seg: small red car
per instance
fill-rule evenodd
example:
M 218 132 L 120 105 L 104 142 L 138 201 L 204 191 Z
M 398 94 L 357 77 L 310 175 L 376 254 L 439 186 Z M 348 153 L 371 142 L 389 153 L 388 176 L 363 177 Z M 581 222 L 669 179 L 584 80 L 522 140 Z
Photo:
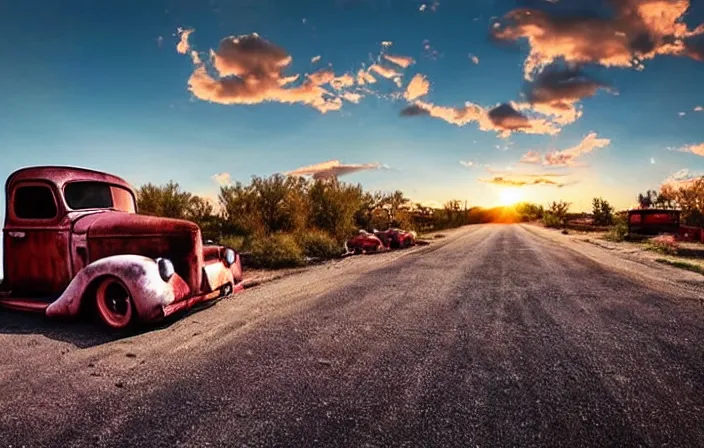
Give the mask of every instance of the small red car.
M 351 251 L 359 254 L 367 252 L 377 252 L 386 249 L 387 247 L 377 236 L 364 230 L 360 230 L 356 236 L 347 241 L 346 245 L 348 252 Z
M 386 247 L 394 249 L 410 247 L 416 245 L 416 233 L 411 231 L 406 231 L 396 228 L 392 228 L 385 231 L 375 231 L 374 234 L 383 242 Z
M 6 211 L 3 231 L 4 253 L 4 278 L 0 286 L 0 307 L 45 313 L 48 317 L 65 318 L 78 316 L 82 311 L 91 310 L 109 328 L 121 330 L 136 321 L 150 322 L 155 321 L 204 301 L 221 297 L 242 289 L 242 269 L 239 255 L 234 249 L 213 245 L 204 245 L 199 227 L 188 221 L 140 215 L 136 213 L 135 192 L 127 182 L 116 176 L 86 169 L 65 167 L 33 167 L 18 170 L 9 177 L 6 184 Z

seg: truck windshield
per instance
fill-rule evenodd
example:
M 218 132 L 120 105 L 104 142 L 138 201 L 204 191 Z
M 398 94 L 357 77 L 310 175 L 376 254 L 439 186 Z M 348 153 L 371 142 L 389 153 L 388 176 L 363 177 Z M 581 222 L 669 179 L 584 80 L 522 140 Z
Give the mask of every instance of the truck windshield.
M 73 210 L 96 209 L 114 209 L 131 213 L 135 213 L 135 208 L 134 199 L 131 192 L 126 189 L 105 183 L 87 181 L 89 182 L 73 182 L 66 185 L 64 189 L 64 196 L 68 207 Z

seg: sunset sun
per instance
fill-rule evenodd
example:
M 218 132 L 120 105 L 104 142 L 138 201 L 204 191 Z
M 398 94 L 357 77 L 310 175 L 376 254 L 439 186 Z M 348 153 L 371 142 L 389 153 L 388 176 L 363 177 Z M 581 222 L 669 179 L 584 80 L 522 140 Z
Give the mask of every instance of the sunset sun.
M 506 188 L 501 190 L 499 194 L 499 199 L 500 205 L 504 206 L 508 206 L 513 205 L 519 202 L 522 198 L 522 191 L 518 188 Z

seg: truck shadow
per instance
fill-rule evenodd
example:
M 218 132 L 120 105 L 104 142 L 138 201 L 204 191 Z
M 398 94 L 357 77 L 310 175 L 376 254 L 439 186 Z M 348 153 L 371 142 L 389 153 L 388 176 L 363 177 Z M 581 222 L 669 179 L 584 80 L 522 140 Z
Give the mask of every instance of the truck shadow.
M 176 313 L 160 322 L 147 324 L 139 324 L 127 330 L 119 332 L 110 331 L 87 318 L 82 318 L 75 320 L 58 320 L 46 318 L 43 314 L 6 310 L 0 310 L 0 334 L 31 335 L 40 335 L 56 341 L 69 343 L 80 349 L 95 347 L 104 344 L 152 332 L 167 329 L 180 320 L 213 306 L 219 302 L 222 298 L 197 305 L 189 310 Z
M 71 321 L 53 320 L 47 319 L 43 314 L 25 313 L 16 311 L 2 310 L 0 314 L 0 334 L 33 335 L 31 334 L 41 335 L 53 340 L 70 343 L 79 348 L 87 348 L 99 345 L 125 337 L 125 334 L 113 333 L 108 332 L 89 322 L 81 321 Z

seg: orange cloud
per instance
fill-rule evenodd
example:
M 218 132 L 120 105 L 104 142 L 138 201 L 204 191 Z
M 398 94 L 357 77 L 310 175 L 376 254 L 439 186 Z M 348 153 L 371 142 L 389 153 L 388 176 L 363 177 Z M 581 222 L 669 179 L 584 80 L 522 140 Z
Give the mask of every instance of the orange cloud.
M 359 85 L 372 84 L 376 83 L 377 82 L 376 78 L 367 71 L 363 69 L 360 69 L 357 75 L 357 82 Z
M 339 76 L 334 77 L 330 82 L 331 87 L 338 90 L 348 87 L 354 86 L 355 82 L 355 78 L 350 74 L 346 74 Z
M 466 103 L 464 107 L 453 108 L 449 107 L 439 106 L 421 101 L 417 101 L 414 105 L 416 109 L 427 111 L 426 115 L 441 119 L 451 124 L 458 126 L 463 126 L 472 122 L 481 122 L 485 123 L 489 121 L 485 110 L 480 106 L 470 103 Z
M 686 152 L 701 156 L 704 156 L 704 143 L 700 143 L 702 144 L 691 145 L 685 146 L 681 151 Z
M 369 70 L 374 72 L 383 77 L 387 79 L 393 79 L 397 77 L 401 76 L 401 74 L 392 69 L 386 67 L 379 64 L 374 64 L 368 68 Z
M 343 164 L 337 160 L 330 161 L 304 167 L 284 173 L 289 176 L 310 176 L 315 179 L 326 179 L 338 177 L 363 171 L 376 170 L 384 168 L 381 164 L 376 163 L 370 164 Z
M 413 58 L 404 56 L 397 56 L 385 54 L 382 56 L 388 61 L 403 68 L 406 68 L 415 63 L 415 61 Z
M 602 138 L 598 138 L 597 134 L 592 132 L 585 137 L 582 142 L 574 147 L 561 151 L 556 151 L 546 154 L 545 159 L 545 164 L 555 166 L 566 166 L 573 165 L 578 158 L 585 154 L 590 153 L 597 149 L 605 147 L 611 143 L 611 139 Z
M 196 30 L 192 29 L 188 29 L 178 28 L 177 31 L 180 39 L 178 43 L 176 48 L 178 53 L 183 54 L 188 53 L 190 49 L 190 45 L 188 40 L 190 35 Z
M 541 164 L 542 162 L 542 154 L 536 151 L 530 151 L 525 154 L 524 154 L 520 160 L 520 163 L 531 164 Z
M 412 79 L 407 88 L 404 94 L 404 98 L 409 101 L 411 101 L 426 95 L 429 91 L 430 87 L 429 81 L 421 74 L 416 74 Z
M 569 185 L 569 184 L 558 182 L 548 177 L 536 175 L 537 176 L 523 175 L 518 177 L 497 176 L 487 179 L 479 179 L 480 182 L 488 183 L 497 185 L 515 187 L 537 186 L 541 185 L 546 186 L 555 186 L 559 188 Z
M 597 149 L 605 147 L 611 143 L 611 139 L 602 138 L 598 138 L 597 134 L 593 132 L 585 137 L 577 146 L 560 151 L 553 151 L 546 154 L 543 159 L 540 153 L 533 151 L 524 154 L 520 161 L 521 163 L 532 164 L 540 164 L 548 166 L 574 166 L 579 158 L 583 155 L 590 153 Z
M 690 6 L 690 0 L 611 0 L 615 10 L 614 17 L 604 18 L 577 16 L 554 16 L 536 9 L 517 9 L 507 13 L 502 22 L 494 25 L 493 34 L 497 39 L 514 40 L 526 39 L 530 46 L 530 52 L 525 62 L 525 74 L 528 79 L 536 72 L 559 59 L 576 64 L 595 63 L 605 66 L 642 68 L 642 63 L 659 55 L 672 55 L 689 57 L 700 60 L 704 59 L 704 49 L 694 43 L 691 38 L 704 34 L 704 25 L 690 31 L 682 19 Z
M 513 170 L 513 168 L 509 167 L 505 170 L 497 170 L 487 166 L 486 171 L 494 176 L 507 177 L 515 177 L 532 179 L 537 178 L 562 178 L 570 175 L 570 173 L 544 173 L 518 172 Z
M 345 92 L 342 94 L 342 98 L 347 101 L 357 104 L 360 102 L 363 97 L 363 95 L 358 93 L 350 92 Z
M 488 111 L 483 107 L 467 102 L 464 107 L 456 108 L 444 107 L 421 101 L 417 101 L 412 105 L 406 108 L 401 112 L 401 116 L 409 116 L 428 115 L 432 117 L 441 119 L 456 126 L 463 126 L 473 122 L 478 123 L 479 129 L 485 131 L 493 131 L 498 132 L 500 137 L 505 138 L 509 137 L 512 132 L 518 131 L 529 134 L 538 134 L 555 135 L 561 130 L 545 120 L 528 118 L 517 111 L 509 104 L 502 104 Z
M 332 70 L 325 69 L 310 75 L 298 86 L 288 87 L 298 80 L 299 76 L 284 76 L 283 71 L 292 63 L 292 58 L 286 51 L 255 34 L 236 37 L 232 36 L 222 40 L 217 51 L 211 50 L 211 58 L 213 66 L 220 78 L 212 77 L 203 65 L 198 65 L 188 81 L 189 89 L 194 96 L 202 100 L 223 104 L 257 104 L 265 102 L 277 102 L 289 104 L 299 103 L 313 107 L 322 113 L 338 110 L 342 107 L 342 98 L 322 87 L 326 83 L 337 89 L 354 84 L 354 79 L 350 75 L 336 76 Z

